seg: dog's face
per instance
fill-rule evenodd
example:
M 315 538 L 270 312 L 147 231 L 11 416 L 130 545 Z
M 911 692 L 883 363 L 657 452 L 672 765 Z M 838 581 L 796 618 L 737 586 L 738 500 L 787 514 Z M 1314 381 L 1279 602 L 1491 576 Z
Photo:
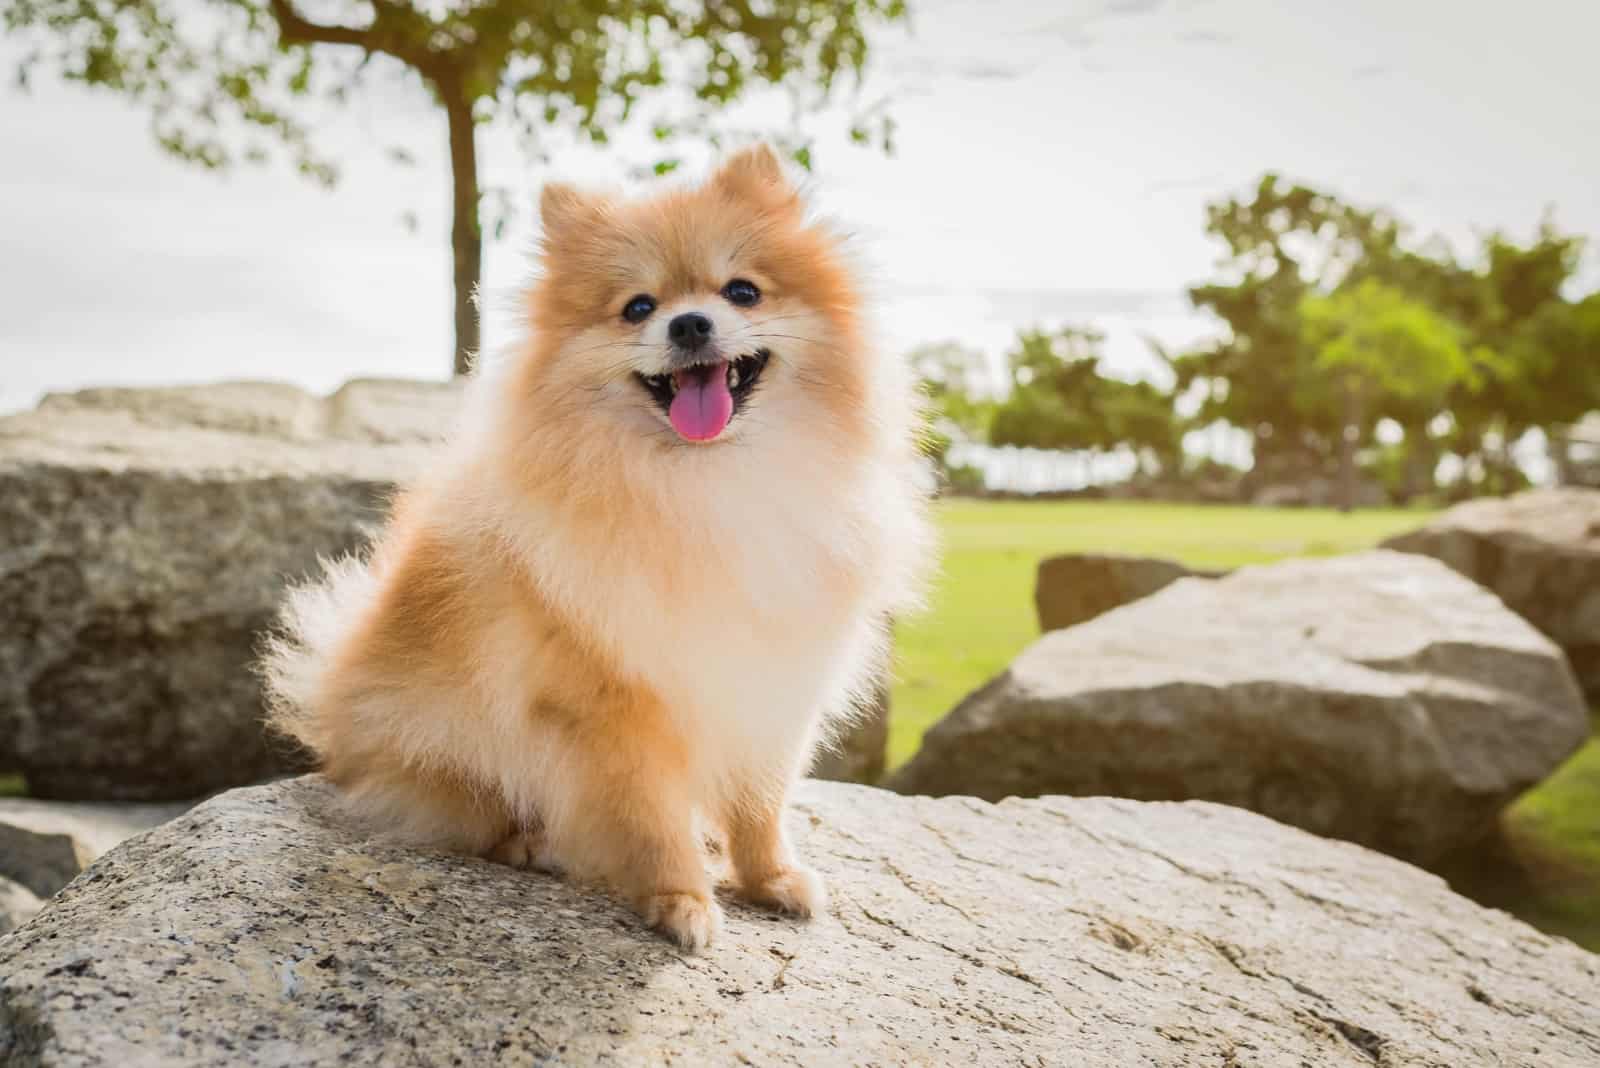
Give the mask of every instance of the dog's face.
M 802 202 L 770 150 L 762 147 L 736 154 L 702 186 L 635 201 L 615 201 L 558 185 L 546 187 L 541 199 L 543 273 L 532 295 L 532 315 L 539 352 L 537 387 L 551 404 L 543 417 L 572 422 L 574 431 L 632 436 L 661 447 L 749 442 L 811 420 L 819 432 L 846 435 L 864 419 L 867 369 L 860 351 L 855 284 L 826 231 L 805 221 Z

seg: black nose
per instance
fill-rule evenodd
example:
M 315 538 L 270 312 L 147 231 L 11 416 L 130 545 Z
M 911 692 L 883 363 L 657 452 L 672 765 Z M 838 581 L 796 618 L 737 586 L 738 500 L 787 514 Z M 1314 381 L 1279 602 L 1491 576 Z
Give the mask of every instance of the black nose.
M 677 315 L 671 320 L 668 327 L 669 338 L 676 346 L 688 350 L 699 349 L 710 337 L 713 330 L 713 323 L 706 315 L 696 312 L 690 312 Z

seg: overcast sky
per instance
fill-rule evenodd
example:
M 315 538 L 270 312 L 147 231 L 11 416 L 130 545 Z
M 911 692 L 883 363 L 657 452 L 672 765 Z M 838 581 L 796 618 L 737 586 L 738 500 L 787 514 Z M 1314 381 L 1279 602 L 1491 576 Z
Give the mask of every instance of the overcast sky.
M 893 157 L 844 146 L 825 116 L 812 192 L 821 206 L 854 230 L 874 267 L 887 342 L 897 347 L 954 337 L 998 353 L 1020 325 L 1094 321 L 1111 334 L 1114 365 L 1131 376 L 1150 372 L 1142 333 L 1181 343 L 1209 329 L 1184 303 L 1182 287 L 1206 276 L 1217 253 L 1201 231 L 1205 201 L 1249 186 L 1267 168 L 1397 211 L 1419 229 L 1459 241 L 1492 227 L 1527 235 L 1548 207 L 1563 227 L 1600 237 L 1600 4 L 1592 0 L 1340 0 L 1087 0 L 1081 3 L 914 3 L 913 27 L 884 35 L 871 91 L 890 94 L 899 131 Z M 278 378 L 325 390 L 354 375 L 442 376 L 451 346 L 443 120 L 415 95 L 361 97 L 329 133 L 346 168 L 338 190 L 327 193 L 275 170 L 209 176 L 163 157 L 151 144 L 145 117 L 118 99 L 44 82 L 27 95 L 0 88 L 0 410 L 30 403 L 43 391 L 96 383 Z M 487 347 L 511 343 L 516 324 L 502 311 L 526 274 L 528 216 L 489 251 Z M 485 137 L 488 171 L 529 203 L 546 172 L 530 170 L 501 138 Z M 548 173 L 610 183 L 623 180 L 613 156 L 563 152 Z M 418 155 L 416 167 L 394 167 L 384 150 L 399 142 Z M 13 65 L 20 49 L 0 38 L 0 64 Z

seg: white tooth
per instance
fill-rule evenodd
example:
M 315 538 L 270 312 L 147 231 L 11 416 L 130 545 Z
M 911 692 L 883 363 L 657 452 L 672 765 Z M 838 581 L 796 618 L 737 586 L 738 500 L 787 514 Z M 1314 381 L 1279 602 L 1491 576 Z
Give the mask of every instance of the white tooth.
M 728 385 L 730 389 L 737 389 L 740 382 L 740 374 L 738 362 L 731 362 L 727 374 Z

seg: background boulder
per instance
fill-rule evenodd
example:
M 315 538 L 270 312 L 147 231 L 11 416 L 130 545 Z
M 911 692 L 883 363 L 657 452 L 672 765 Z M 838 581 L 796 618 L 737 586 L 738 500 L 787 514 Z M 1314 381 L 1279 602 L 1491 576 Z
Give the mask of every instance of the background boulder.
M 32 918 L 42 907 L 42 902 L 39 897 L 23 886 L 0 875 L 0 935 L 4 935 Z
M 1564 649 L 1589 699 L 1600 703 L 1600 489 L 1565 488 L 1536 490 L 1503 499 L 1481 499 L 1453 507 L 1418 531 L 1391 538 L 1385 543 L 1389 548 L 1433 556 L 1490 590 Z
M 27 889 L 41 898 L 53 895 L 80 873 L 93 859 L 70 835 L 57 833 L 40 833 L 0 821 L 0 876 Z
M 187 799 L 304 767 L 288 742 L 262 733 L 260 689 L 251 669 L 260 633 L 271 621 L 286 581 L 314 571 L 317 559 L 360 547 L 382 523 L 394 487 L 426 464 L 432 446 L 452 429 L 460 399 L 460 384 L 359 379 L 324 399 L 282 384 L 236 383 L 164 389 L 96 389 L 48 397 L 34 411 L 0 419 L 0 650 L 0 773 L 23 773 L 30 793 L 54 799 Z M 872 778 L 882 771 L 887 705 L 825 755 L 821 773 L 837 778 Z
M 32 793 L 55 798 L 188 798 L 293 768 L 299 762 L 285 744 L 262 736 L 259 687 L 249 668 L 260 629 L 270 621 L 285 580 L 313 570 L 318 557 L 359 547 L 379 520 L 396 482 L 421 466 L 428 444 L 451 426 L 459 387 L 415 382 L 358 381 L 323 399 L 286 386 L 244 383 L 168 389 L 101 389 L 47 398 L 35 411 L 0 419 L 0 647 L 0 771 L 23 772 Z
M 1082 623 L 1112 609 L 1150 595 L 1184 577 L 1218 577 L 1219 572 L 1196 571 L 1170 560 L 1117 554 L 1073 553 L 1046 558 L 1038 564 L 1035 586 L 1035 603 L 1041 631 L 1045 632 Z
M 1047 634 L 1023 652 L 1007 671 L 973 694 L 926 734 L 920 751 L 888 783 L 900 792 L 978 796 L 1103 795 L 1159 800 L 1205 799 L 1245 807 L 1318 833 L 1349 839 L 1407 858 L 1428 861 L 1478 837 L 1507 802 L 1551 772 L 1588 737 L 1587 711 L 1560 651 L 1492 595 L 1434 560 L 1385 550 L 1246 568 L 1216 581 L 1187 580 L 1079 626 Z
M 98 857 L 126 839 L 182 815 L 188 804 L 105 804 L 44 801 L 20 798 L 0 798 L 0 876 L 23 886 L 42 899 L 57 893 Z
M 890 694 L 886 676 L 884 683 L 878 687 L 874 704 L 826 747 L 818 750 L 810 774 L 818 779 L 873 784 L 882 776 L 886 766 L 890 719 Z
M 1456 896 L 1438 878 L 1351 845 L 1318 839 L 1230 807 L 1053 798 L 991 805 L 971 799 L 910 799 L 859 786 L 807 782 L 791 816 L 798 845 L 831 882 L 830 913 L 803 925 L 730 905 L 724 934 L 706 955 L 686 959 L 608 900 L 549 877 L 467 859 L 395 849 L 331 820 L 328 787 L 306 779 L 230 793 L 112 852 L 0 946 L 0 1061 L 15 1068 L 95 1063 L 360 1065 L 513 1064 L 924 1064 L 1227 1065 L 1590 1065 L 1600 1058 L 1600 1025 L 1590 992 L 1600 985 L 1600 959 Z

